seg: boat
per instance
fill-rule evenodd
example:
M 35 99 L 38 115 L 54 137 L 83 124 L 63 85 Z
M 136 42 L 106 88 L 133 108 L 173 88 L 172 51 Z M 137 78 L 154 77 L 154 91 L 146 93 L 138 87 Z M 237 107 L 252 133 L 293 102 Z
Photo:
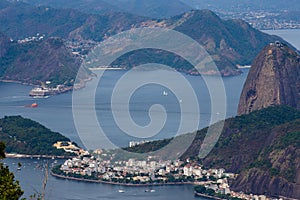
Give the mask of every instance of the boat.
M 37 103 L 34 103 L 26 105 L 23 107 L 30 108 L 34 108 L 38 107 L 38 104 Z
M 37 87 L 31 90 L 29 95 L 33 97 L 37 97 L 42 98 L 46 96 L 48 96 L 52 94 L 52 91 L 48 88 L 41 87 Z
M 38 104 L 36 103 L 34 103 L 30 105 L 32 106 L 30 107 L 34 108 L 38 107 Z
M 146 189 L 145 192 L 151 192 L 152 193 L 156 191 L 153 189 Z
M 168 96 L 168 93 L 165 91 L 163 91 L 163 96 Z
M 125 191 L 121 189 L 119 189 L 118 192 L 120 193 L 124 193 Z
M 20 171 L 21 169 L 21 167 L 18 167 L 17 170 Z

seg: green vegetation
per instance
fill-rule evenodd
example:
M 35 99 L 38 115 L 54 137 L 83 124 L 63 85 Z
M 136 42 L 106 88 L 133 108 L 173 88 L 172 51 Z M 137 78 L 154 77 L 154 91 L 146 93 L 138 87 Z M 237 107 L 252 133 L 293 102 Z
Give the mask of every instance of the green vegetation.
M 144 153 L 153 152 L 158 150 L 169 144 L 169 141 L 170 143 L 171 139 L 165 139 L 163 140 L 159 140 L 147 143 L 140 145 L 139 145 L 132 147 L 125 148 L 124 150 L 131 152 L 138 153 Z
M 14 180 L 14 174 L 11 172 L 10 172 L 8 167 L 3 165 L 3 163 L 0 163 L 0 199 L 5 200 L 17 200 L 23 195 L 23 191 L 21 189 L 18 181 Z M 5 144 L 2 142 L 0 142 L 0 159 L 4 159 L 5 158 L 5 154 L 4 150 L 5 148 Z
M 56 38 L 50 38 L 45 40 L 22 43 L 12 42 L 6 37 L 0 33 L 0 43 L 4 45 L 1 46 L 3 52 L 0 56 L 0 61 L 1 65 L 0 70 L 0 79 L 13 80 L 38 85 L 42 82 L 51 81 L 50 87 L 54 87 L 61 84 L 68 86 L 73 85 L 80 66 L 80 61 L 71 54 L 66 48 L 62 39 Z M 87 69 L 86 71 L 82 71 L 80 79 L 86 79 L 90 73 Z
M 4 31 L 9 37 L 20 39 L 40 33 L 44 33 L 48 37 L 60 37 L 66 39 L 80 38 L 87 40 L 102 41 L 109 36 L 114 35 L 123 31 L 129 30 L 133 27 L 140 27 L 143 22 L 149 23 L 150 19 L 126 13 L 108 13 L 100 15 L 93 15 L 70 9 L 65 10 L 49 8 L 47 10 L 42 7 L 33 7 L 19 2 L 0 4 L 0 29 Z M 266 45 L 277 40 L 282 41 L 280 37 L 271 36 L 254 29 L 245 22 L 238 20 L 223 20 L 209 10 L 196 10 L 164 20 L 152 20 L 152 23 L 165 23 L 168 27 L 187 35 L 195 40 L 205 48 L 211 56 L 223 75 L 235 75 L 241 73 L 236 69 L 236 64 L 246 65 L 250 63 L 261 49 Z M 182 58 L 172 55 L 172 53 L 159 50 L 144 49 L 140 51 L 132 52 L 123 56 L 114 62 L 113 65 L 132 67 L 148 62 L 152 62 L 166 64 L 173 67 L 179 71 L 189 73 L 194 73 L 195 69 L 191 71 L 191 65 Z M 37 53 L 37 58 L 34 53 L 21 59 L 25 59 L 32 58 L 37 61 L 45 59 L 48 62 L 43 62 L 43 66 L 51 64 L 51 56 Z M 16 63 L 11 68 L 11 72 L 5 77 L 10 78 L 14 76 L 14 72 L 18 72 L 22 69 L 17 67 L 24 65 Z M 66 69 L 72 71 L 65 61 L 65 55 L 59 58 Z M 46 76 L 53 81 L 62 79 L 55 76 Z M 60 81 L 60 83 L 73 81 L 67 76 L 64 81 Z M 5 62 L 7 68 L 7 61 L 12 61 L 8 55 Z M 202 71 L 206 72 L 210 70 L 209 66 Z M 77 7 L 73 3 L 69 3 L 72 8 Z M 50 53 L 55 54 L 53 51 L 47 51 Z M 0 74 L 5 72 L 0 69 Z M 55 70 L 56 73 L 60 75 L 59 71 Z M 24 69 L 30 67 L 28 64 Z M 35 61 L 29 64 L 36 64 Z M 38 70 L 32 71 L 36 73 Z
M 274 128 L 281 125 L 295 120 L 300 119 L 300 112 L 293 108 L 286 106 L 276 106 L 253 112 L 247 115 L 243 115 L 228 119 L 225 122 L 222 134 L 213 151 L 201 162 L 209 168 L 214 167 L 224 167 L 230 171 L 237 172 L 244 168 L 248 167 L 250 163 L 254 161 L 266 146 L 271 145 L 265 143 L 270 136 L 270 131 Z M 207 131 L 207 127 L 197 132 L 197 134 L 193 142 L 181 158 L 183 159 L 194 157 L 192 158 L 197 158 L 203 140 Z M 125 149 L 133 152 L 144 153 L 156 150 L 169 143 L 171 139 L 165 139 L 167 140 L 155 141 Z M 281 141 L 279 145 L 285 146 L 289 143 L 298 141 L 296 139 L 299 133 L 286 134 L 283 138 L 274 139 Z M 242 156 L 244 160 L 240 160 L 235 165 L 234 161 L 235 157 L 239 157 Z M 292 127 L 296 128 L 295 123 Z M 223 166 L 226 162 L 227 166 Z M 267 163 L 267 160 L 262 162 Z
M 289 185 L 289 187 L 295 187 L 296 179 L 296 175 L 299 170 L 300 154 L 299 155 L 300 141 L 300 112 L 293 108 L 286 106 L 275 106 L 253 112 L 249 114 L 235 117 L 225 120 L 223 131 L 217 143 L 208 156 L 200 161 L 206 168 L 223 168 L 227 171 L 240 174 L 235 182 L 233 182 L 232 188 L 238 191 L 252 192 L 257 191 L 263 194 L 262 188 L 268 188 L 268 195 L 278 195 L 278 191 L 285 195 L 291 195 L 293 191 L 284 191 L 280 188 L 268 184 L 276 183 L 283 185 Z M 193 142 L 187 150 L 181 157 L 182 161 L 188 158 L 197 158 L 201 146 L 208 128 L 198 131 L 196 136 Z M 141 152 L 153 149 L 160 143 L 156 141 L 134 147 L 134 152 Z M 253 185 L 252 182 L 261 182 L 265 185 Z M 185 135 L 178 137 L 178 140 L 182 140 Z M 263 180 L 271 180 L 266 182 Z
M 200 185 L 198 185 L 194 187 L 194 191 L 199 194 L 202 194 L 214 197 L 217 197 L 222 199 L 233 200 L 240 200 L 240 198 L 234 197 L 232 197 L 228 194 L 229 195 L 217 193 L 212 189 L 204 187 L 206 186 Z
M 299 160 L 298 156 L 297 151 L 300 147 L 300 131 L 291 132 L 285 128 L 288 127 L 295 127 L 296 123 L 299 126 L 300 120 L 298 120 L 284 125 L 284 133 L 277 131 L 277 138 L 273 141 L 271 145 L 263 150 L 260 155 L 254 162 L 250 164 L 248 170 L 254 168 L 262 170 L 268 172 L 271 177 L 281 177 L 295 184 L 296 180 L 296 173 L 297 169 L 296 167 Z
M 71 155 L 66 153 L 62 150 L 59 150 L 52 146 L 52 145 L 58 141 L 70 141 L 69 139 L 59 133 L 53 132 L 40 124 L 36 122 L 29 119 L 22 118 L 21 116 L 13 116 L 9 117 L 5 117 L 2 119 L 0 119 L 0 141 L 6 142 L 6 151 L 9 153 L 15 153 L 33 155 Z

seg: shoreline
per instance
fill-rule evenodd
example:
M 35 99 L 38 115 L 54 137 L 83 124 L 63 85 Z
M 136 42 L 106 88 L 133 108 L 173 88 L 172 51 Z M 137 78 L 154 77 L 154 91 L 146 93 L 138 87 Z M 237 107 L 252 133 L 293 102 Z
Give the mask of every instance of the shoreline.
M 37 87 L 39 86 L 34 84 L 22 82 L 20 81 L 12 80 L 0 79 L 0 82 L 7 83 L 13 83 L 25 85 L 30 86 Z
M 41 87 L 40 85 L 33 84 L 15 80 L 0 79 L 0 82 L 7 83 L 12 83 L 24 85 L 31 86 L 33 87 L 28 95 L 33 98 L 39 97 L 43 98 L 44 97 L 55 96 L 57 95 L 66 93 L 74 90 L 78 90 L 82 89 L 86 87 L 86 83 L 92 80 L 93 78 L 93 76 L 91 74 L 88 78 L 81 80 L 81 82 L 77 84 L 75 84 L 71 86 L 67 86 L 61 91 L 56 92 L 56 91 L 52 93 L 48 96 L 49 95 L 41 95 L 43 96 L 37 95 L 32 95 L 30 94 L 32 90 L 36 88 Z
M 104 184 L 115 185 L 131 187 L 139 187 L 156 186 L 173 185 L 193 185 L 196 183 L 192 182 L 185 182 L 177 183 L 173 182 L 167 183 L 148 183 L 142 184 L 124 183 L 112 182 L 110 181 L 96 180 L 80 178 L 73 177 L 61 175 L 57 174 L 52 171 L 51 170 L 50 174 L 55 177 L 57 178 L 71 180 L 83 182 L 97 183 Z
M 217 197 L 204 194 L 200 193 L 194 192 L 195 195 L 201 197 L 207 198 L 209 199 L 220 200 L 224 200 L 221 198 Z
M 48 155 L 33 155 L 23 154 L 9 153 L 4 154 L 6 155 L 6 158 L 52 158 L 50 159 L 54 158 L 61 159 L 73 158 L 73 156 L 64 156 Z

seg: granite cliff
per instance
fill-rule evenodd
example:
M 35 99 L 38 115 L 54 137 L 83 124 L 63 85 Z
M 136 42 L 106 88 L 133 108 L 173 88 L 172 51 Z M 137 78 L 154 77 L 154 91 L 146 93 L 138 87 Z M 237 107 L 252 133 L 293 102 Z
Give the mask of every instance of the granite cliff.
M 271 106 L 284 104 L 295 108 L 300 109 L 300 55 L 286 45 L 279 42 L 275 42 L 265 47 L 254 60 L 242 92 L 238 108 L 238 115 L 245 114 L 252 112 L 253 110 L 257 110 Z

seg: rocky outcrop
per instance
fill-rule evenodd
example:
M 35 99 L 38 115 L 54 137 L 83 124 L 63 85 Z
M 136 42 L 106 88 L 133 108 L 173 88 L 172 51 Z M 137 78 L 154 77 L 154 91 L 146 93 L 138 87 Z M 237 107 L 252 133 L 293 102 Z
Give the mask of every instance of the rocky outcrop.
M 275 42 L 265 47 L 258 55 L 253 62 L 252 67 L 249 73 L 242 92 L 238 108 L 238 114 L 240 115 L 249 113 L 254 110 L 258 110 L 269 106 L 280 105 L 282 104 L 291 106 L 300 110 L 300 56 L 293 50 L 287 46 L 279 42 Z
M 244 172 L 238 176 L 237 180 L 235 181 L 231 187 L 236 191 L 242 191 L 247 193 L 260 194 L 266 194 L 269 196 L 282 196 L 294 198 L 299 198 L 299 194 L 294 194 L 294 188 L 297 186 L 293 183 L 291 183 L 284 179 L 280 177 L 272 177 L 265 171 L 264 171 L 257 169 L 251 169 L 250 171 Z
M 282 196 L 296 199 L 300 199 L 300 152 L 299 148 L 296 143 L 286 143 L 281 141 L 275 140 L 272 145 L 269 146 L 269 149 L 265 149 L 260 155 L 258 159 L 251 164 L 249 169 L 242 171 L 230 187 L 236 191 L 241 191 L 249 193 L 260 194 L 265 194 L 269 196 Z M 290 137 L 291 138 L 288 134 L 293 135 L 299 137 L 299 132 L 298 134 L 292 133 L 288 133 L 280 137 L 283 141 Z M 298 146 L 299 144 L 299 138 L 298 140 Z M 277 145 L 281 143 L 281 146 Z

